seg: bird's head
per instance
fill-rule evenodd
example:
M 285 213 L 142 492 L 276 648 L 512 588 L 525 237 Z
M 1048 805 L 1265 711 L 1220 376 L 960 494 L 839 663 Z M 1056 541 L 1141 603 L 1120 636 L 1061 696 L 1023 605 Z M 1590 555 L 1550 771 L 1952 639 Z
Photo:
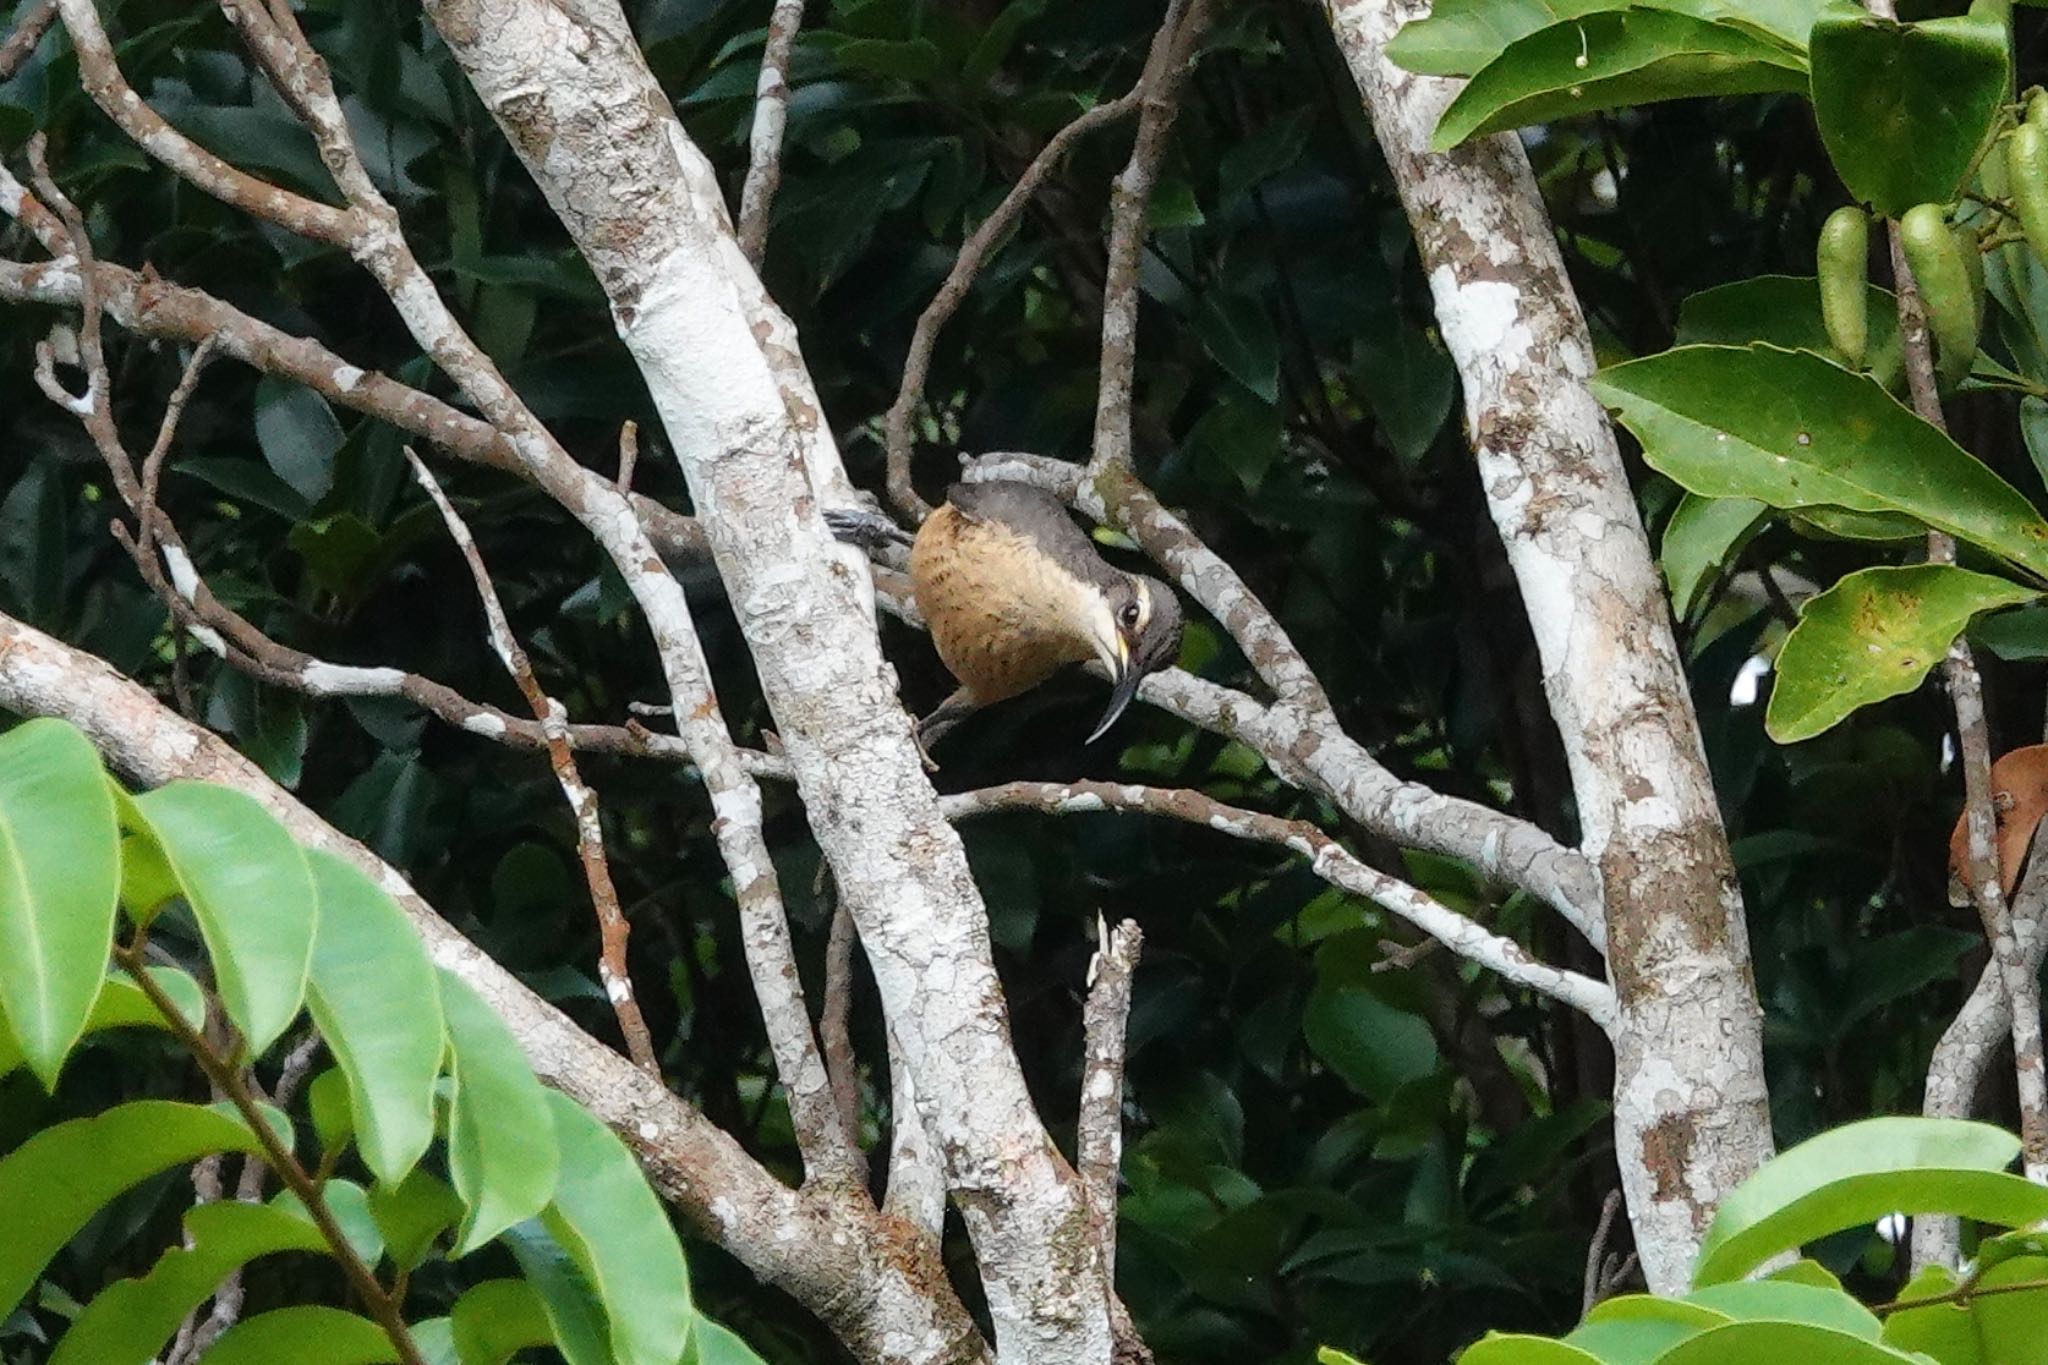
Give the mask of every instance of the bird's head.
M 1105 733 L 1126 709 L 1146 675 L 1174 664 L 1180 653 L 1184 621 L 1178 600 L 1170 586 L 1143 575 L 1118 574 L 1105 589 L 1110 627 L 1105 638 L 1097 639 L 1097 650 L 1114 683 L 1111 697 L 1102 719 L 1087 740 L 1091 743 Z

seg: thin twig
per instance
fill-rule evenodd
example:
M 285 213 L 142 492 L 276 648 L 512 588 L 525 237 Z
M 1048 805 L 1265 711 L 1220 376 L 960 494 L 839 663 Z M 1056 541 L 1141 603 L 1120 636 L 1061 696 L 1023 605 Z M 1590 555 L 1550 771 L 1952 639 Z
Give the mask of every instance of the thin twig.
M 621 424 L 618 440 L 618 465 L 615 480 L 615 487 L 620 494 L 629 494 L 631 487 L 639 453 L 638 423 L 629 419 Z
M 277 1136 L 237 1069 L 215 1053 L 202 1035 L 185 1019 L 176 1004 L 147 971 L 143 954 L 132 945 L 116 947 L 115 957 L 160 1014 L 172 1036 L 191 1053 L 211 1083 L 225 1094 L 263 1151 L 264 1158 L 312 1219 L 365 1310 L 384 1332 L 405 1365 L 426 1365 L 396 1304 L 352 1246 L 324 1199 L 322 1192 Z
M 1959 636 L 1950 645 L 1943 673 L 1956 718 L 1959 760 L 1964 780 L 1968 835 L 1967 882 L 1991 949 L 1993 960 L 2009 999 L 2024 1172 L 2032 1180 L 2048 1184 L 2048 1069 L 2045 1065 L 2039 983 L 2012 907 L 2008 904 L 1996 848 L 1997 816 L 1991 790 L 1991 750 L 1981 677 L 1967 640 Z M 1946 433 L 1947 426 L 1936 383 L 1932 346 L 1922 300 L 1903 249 L 1898 224 L 1893 223 L 1889 235 L 1904 365 L 1915 412 L 1928 424 Z M 1955 540 L 1937 531 L 1928 533 L 1928 562 L 1954 564 Z
M 1069 122 L 1047 141 L 994 210 L 965 240 L 947 277 L 915 324 L 897 396 L 884 419 L 888 495 L 892 504 L 909 520 L 920 523 L 932 507 L 917 493 L 912 476 L 912 416 L 923 395 L 938 333 L 964 300 L 971 285 L 994 249 L 1072 146 L 1086 134 L 1118 120 L 1137 109 L 1144 92 L 1144 78 L 1120 98 L 1088 110 Z
M 1607 983 L 1538 961 L 1517 943 L 1487 929 L 1416 888 L 1369 866 L 1335 839 L 1312 824 L 1230 806 L 1196 791 L 1093 781 L 1063 783 L 1020 781 L 942 797 L 941 812 L 954 821 L 998 810 L 1030 809 L 1053 813 L 1111 810 L 1143 811 L 1203 825 L 1234 838 L 1279 845 L 1307 857 L 1314 872 L 1334 886 L 1373 901 L 1445 944 L 1448 948 L 1509 980 L 1577 1009 L 1605 1029 L 1614 1025 L 1615 997 Z
M 1582 1295 L 1582 1318 L 1608 1293 L 1609 1283 L 1607 1273 L 1608 1261 L 1606 1246 L 1617 1217 L 1623 1207 L 1622 1190 L 1612 1189 L 1605 1197 L 1596 1230 L 1589 1246 L 1585 1267 Z
M 1114 462 L 1127 462 L 1131 455 L 1131 410 L 1135 364 L 1140 261 L 1148 207 L 1178 108 L 1181 83 L 1207 18 L 1207 0 L 1174 0 L 1152 44 L 1141 81 L 1143 105 L 1131 158 L 1112 186 L 1110 236 L 1103 293 L 1101 362 L 1090 474 Z
M 202 373 L 214 350 L 214 339 L 210 337 L 200 341 L 189 357 L 179 382 L 168 400 L 160 422 L 158 434 L 144 460 L 140 482 L 140 502 L 135 511 L 137 526 L 136 540 L 143 554 L 150 553 L 154 542 L 162 464 L 174 440 L 177 427 Z
M 749 165 L 742 190 L 737 237 L 746 260 L 758 269 L 763 255 L 770 223 L 772 203 L 780 183 L 783 140 L 790 94 L 788 73 L 793 45 L 804 16 L 805 0 L 776 0 L 770 17 L 758 80 L 755 111 L 749 139 Z
M 850 1034 L 853 976 L 853 952 L 858 939 L 851 912 L 838 895 L 827 863 L 821 858 L 816 890 L 831 903 L 831 921 L 826 952 L 824 993 L 819 1027 L 821 1044 L 832 1093 L 850 1147 L 858 1148 L 860 1108 L 857 1062 Z
M 567 710 L 540 686 L 530 661 L 516 638 L 470 530 L 419 456 L 409 446 L 404 449 L 416 479 L 436 506 L 469 567 L 485 612 L 491 645 L 543 727 L 553 771 L 575 818 L 580 855 L 600 933 L 599 977 L 635 1064 L 658 1078 L 660 1065 L 628 971 L 627 945 L 630 929 L 620 907 L 605 851 L 598 798 L 582 778 L 567 738 Z
M 38 0 L 20 19 L 4 41 L 0 41 L 0 83 L 10 79 L 29 58 L 56 17 L 56 0 Z

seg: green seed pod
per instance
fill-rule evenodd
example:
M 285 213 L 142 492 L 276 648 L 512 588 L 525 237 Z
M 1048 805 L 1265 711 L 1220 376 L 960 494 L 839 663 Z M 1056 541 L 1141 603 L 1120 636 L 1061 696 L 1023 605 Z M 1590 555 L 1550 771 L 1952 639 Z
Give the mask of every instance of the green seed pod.
M 1973 323 L 1973 334 L 1980 334 L 1985 317 L 1986 291 L 1982 246 L 1979 235 L 1975 228 L 1957 224 L 1952 228 L 1970 286 Z
M 1966 374 L 1976 354 L 1977 316 L 1971 290 L 1969 270 L 1955 233 L 1945 220 L 1940 205 L 1928 203 L 1911 208 L 1899 222 L 1901 245 L 1918 286 L 1931 333 L 1937 346 L 1939 377 L 1951 387 Z
M 2025 119 L 2027 124 L 2048 132 L 2048 91 L 2037 88 L 2030 95 L 2027 101 Z
M 1868 216 L 1860 207 L 1845 206 L 1834 211 L 1825 221 L 1816 246 L 1817 270 L 1822 316 L 1830 343 L 1852 369 L 1861 369 L 1864 363 L 1868 337 L 1867 298 Z
M 2008 193 L 2030 249 L 2038 260 L 2048 264 L 2048 133 L 2030 123 L 2014 130 L 2006 142 Z

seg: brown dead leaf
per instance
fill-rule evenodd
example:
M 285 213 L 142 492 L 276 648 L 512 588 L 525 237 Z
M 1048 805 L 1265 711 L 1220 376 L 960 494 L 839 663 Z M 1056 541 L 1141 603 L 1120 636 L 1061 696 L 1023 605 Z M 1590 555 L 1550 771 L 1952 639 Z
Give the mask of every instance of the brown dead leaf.
M 2004 893 L 2010 898 L 2022 873 L 2029 845 L 2044 814 L 2048 814 L 2048 744 L 2020 747 L 1995 760 L 1990 771 L 1992 799 L 1997 823 L 1995 841 Z M 1968 874 L 1967 812 L 1957 820 L 1950 842 L 1950 900 L 1955 906 L 1969 905 L 1971 886 Z

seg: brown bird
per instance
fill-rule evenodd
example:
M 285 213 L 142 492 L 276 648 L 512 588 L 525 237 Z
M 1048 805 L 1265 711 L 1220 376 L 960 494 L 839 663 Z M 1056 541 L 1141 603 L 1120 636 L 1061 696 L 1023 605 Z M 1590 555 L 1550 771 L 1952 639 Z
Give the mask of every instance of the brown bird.
M 913 593 L 941 659 L 961 685 L 919 724 L 920 743 L 929 744 L 971 712 L 1032 689 L 1067 665 L 1099 660 L 1113 682 L 1109 704 L 1087 742 L 1100 737 L 1126 709 L 1145 676 L 1176 662 L 1184 626 L 1180 605 L 1171 588 L 1156 579 L 1119 570 L 1104 561 L 1056 497 L 1037 487 L 1010 480 L 955 484 L 913 537 L 877 512 L 834 510 L 826 516 L 839 539 L 873 548 L 882 543 L 907 543 Z

